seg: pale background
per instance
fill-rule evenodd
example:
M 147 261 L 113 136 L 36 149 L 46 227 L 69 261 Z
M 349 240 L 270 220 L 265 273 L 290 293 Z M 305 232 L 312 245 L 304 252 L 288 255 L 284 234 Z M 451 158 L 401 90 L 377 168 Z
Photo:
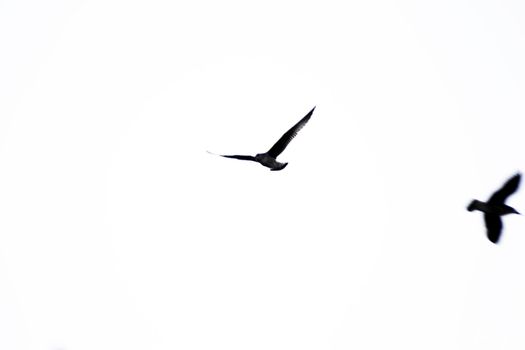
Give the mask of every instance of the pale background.
M 464 210 L 471 198 L 485 199 L 509 177 L 525 167 L 525 3 L 521 1 L 264 1 L 0 1 L 0 350 L 270 349 L 525 349 L 525 217 L 508 216 L 499 246 L 486 240 L 481 214 Z M 271 172 L 258 164 L 216 157 L 205 152 L 248 154 L 263 152 L 315 105 L 314 116 L 279 159 L 290 163 L 283 172 Z M 513 196 L 508 203 L 525 213 L 525 192 Z

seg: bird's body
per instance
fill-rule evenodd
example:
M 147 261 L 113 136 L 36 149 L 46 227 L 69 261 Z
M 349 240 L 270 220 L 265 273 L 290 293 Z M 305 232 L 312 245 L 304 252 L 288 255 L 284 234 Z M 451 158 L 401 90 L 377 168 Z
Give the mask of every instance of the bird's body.
M 279 162 L 273 157 L 267 153 L 264 153 L 260 154 L 256 154 L 255 158 L 260 164 L 269 168 L 273 171 L 276 171 L 284 169 L 287 165 L 289 163 L 281 163 Z
M 291 141 L 309 120 L 315 109 L 315 106 L 311 111 L 282 136 L 271 148 L 270 150 L 264 153 L 260 153 L 255 156 L 243 155 L 219 155 L 223 157 L 244 160 L 248 160 L 257 162 L 273 171 L 276 171 L 284 169 L 288 163 L 284 163 L 278 162 L 276 158 L 282 153 Z
M 477 200 L 473 200 L 470 204 L 467 209 L 470 211 L 478 210 L 486 214 L 490 214 L 502 216 L 509 214 L 515 213 L 515 209 L 507 205 L 503 204 L 497 205 L 499 204 L 491 204 Z
M 474 200 L 468 205 L 467 210 L 470 211 L 478 210 L 484 213 L 484 219 L 487 230 L 487 238 L 493 243 L 497 243 L 501 235 L 503 224 L 500 216 L 511 214 L 520 214 L 517 210 L 505 204 L 506 199 L 515 192 L 516 192 L 519 186 L 521 175 L 518 173 L 511 178 L 497 191 L 491 196 L 487 202 L 483 202 L 478 200 Z

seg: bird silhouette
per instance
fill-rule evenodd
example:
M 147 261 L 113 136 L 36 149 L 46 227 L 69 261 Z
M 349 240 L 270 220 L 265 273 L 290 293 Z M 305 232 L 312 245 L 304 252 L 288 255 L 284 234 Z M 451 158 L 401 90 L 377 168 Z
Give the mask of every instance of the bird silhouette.
M 309 120 L 315 109 L 314 106 L 311 111 L 307 113 L 304 117 L 285 133 L 281 137 L 270 149 L 270 150 L 264 153 L 260 153 L 254 156 L 246 155 L 218 155 L 223 157 L 244 160 L 255 161 L 266 167 L 270 168 L 272 171 L 276 171 L 284 169 L 288 163 L 279 163 L 276 159 L 286 148 L 291 141 Z
M 474 200 L 468 205 L 467 210 L 470 211 L 478 210 L 484 212 L 484 219 L 487 230 L 487 236 L 490 241 L 495 244 L 499 241 L 502 232 L 503 224 L 500 217 L 509 214 L 520 214 L 517 210 L 505 204 L 506 199 L 515 192 L 516 192 L 519 186 L 522 174 L 518 173 L 512 177 L 498 190 L 489 198 L 487 202 L 482 202 L 478 200 Z

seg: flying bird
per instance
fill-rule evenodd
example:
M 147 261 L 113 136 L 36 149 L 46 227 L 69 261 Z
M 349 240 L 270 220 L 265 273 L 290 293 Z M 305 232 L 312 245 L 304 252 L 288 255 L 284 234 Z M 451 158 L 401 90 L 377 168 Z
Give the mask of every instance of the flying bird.
M 267 152 L 258 154 L 254 156 L 246 155 L 220 155 L 222 157 L 253 161 L 257 162 L 266 167 L 270 168 L 272 171 L 276 171 L 284 169 L 288 163 L 279 163 L 276 159 L 286 148 L 291 141 L 309 120 L 315 109 L 315 106 L 310 112 L 285 133 L 281 137 Z
M 517 210 L 505 204 L 506 199 L 515 192 L 516 192 L 520 184 L 521 174 L 517 173 L 512 177 L 497 191 L 489 198 L 487 202 L 482 202 L 478 200 L 474 200 L 468 205 L 467 210 L 470 211 L 478 210 L 484 212 L 484 219 L 487 230 L 487 236 L 490 241 L 495 244 L 499 242 L 503 226 L 501 216 L 509 214 L 520 214 Z

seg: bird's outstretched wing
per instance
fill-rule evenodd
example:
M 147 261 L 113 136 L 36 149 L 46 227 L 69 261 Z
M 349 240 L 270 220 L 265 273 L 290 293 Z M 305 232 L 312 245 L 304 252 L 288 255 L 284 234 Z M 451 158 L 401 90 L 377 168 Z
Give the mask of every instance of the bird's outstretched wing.
M 287 146 L 291 141 L 304 126 L 308 121 L 313 113 L 315 106 L 311 111 L 281 137 L 271 148 L 267 153 L 269 155 L 274 158 L 275 158 L 284 151 Z
M 484 217 L 485 224 L 487 229 L 487 236 L 490 241 L 495 244 L 497 244 L 501 235 L 502 229 L 503 226 L 502 221 L 499 215 L 487 214 L 485 214 Z
M 224 155 L 218 154 L 208 151 L 206 151 L 210 154 L 214 155 L 228 158 L 232 158 L 241 160 L 245 160 L 256 161 L 255 157 L 246 155 Z
M 520 183 L 521 175 L 522 174 L 518 173 L 512 177 L 497 191 L 489 198 L 488 203 L 491 204 L 503 204 L 507 198 L 515 192 L 518 188 Z
M 255 157 L 246 155 L 220 155 L 220 156 L 228 158 L 232 158 L 242 160 L 256 161 Z

